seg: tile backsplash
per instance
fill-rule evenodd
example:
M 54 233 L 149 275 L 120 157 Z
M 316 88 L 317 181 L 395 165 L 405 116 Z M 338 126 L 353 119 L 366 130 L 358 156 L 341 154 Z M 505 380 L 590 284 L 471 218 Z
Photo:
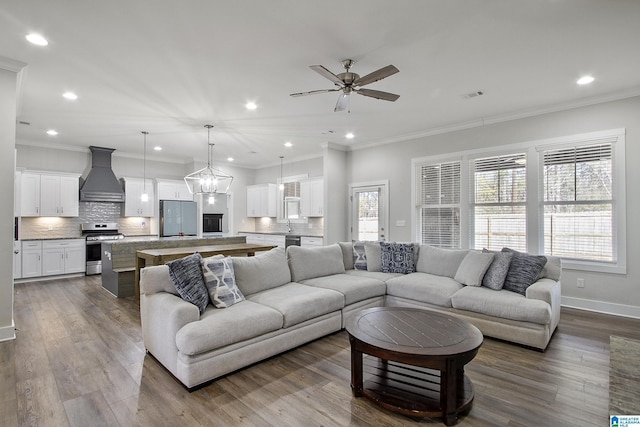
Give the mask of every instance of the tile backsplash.
M 22 217 L 19 233 L 21 239 L 73 238 L 81 237 L 81 224 L 93 222 L 114 222 L 118 224 L 118 230 L 126 235 L 144 235 L 150 233 L 149 218 L 121 217 L 121 203 L 101 202 L 79 202 L 79 216 L 70 218 L 62 217 Z M 140 227 L 142 220 L 146 223 L 145 228 Z
M 323 234 L 324 226 L 324 217 L 312 217 L 308 219 L 308 223 L 291 223 L 292 232 L 307 235 L 317 235 L 321 236 Z M 255 232 L 287 232 L 287 223 L 278 223 L 275 218 L 255 218 Z

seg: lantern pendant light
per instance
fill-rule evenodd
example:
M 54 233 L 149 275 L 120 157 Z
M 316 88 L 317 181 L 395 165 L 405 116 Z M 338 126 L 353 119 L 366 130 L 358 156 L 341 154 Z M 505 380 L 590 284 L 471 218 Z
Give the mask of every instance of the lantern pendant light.
M 143 161 L 143 191 L 141 195 L 141 201 L 144 202 L 148 202 L 149 198 L 148 194 L 146 191 L 146 139 L 149 132 L 147 131 L 143 131 L 141 132 L 144 136 Z
M 213 159 L 213 148 L 214 144 L 210 142 L 210 129 L 215 126 L 208 124 L 203 127 L 207 128 L 208 158 L 207 167 L 194 172 L 184 177 L 185 182 L 187 185 L 191 194 L 202 195 L 208 195 L 210 201 L 214 194 L 226 194 L 233 180 L 233 177 L 219 170 L 212 167 Z

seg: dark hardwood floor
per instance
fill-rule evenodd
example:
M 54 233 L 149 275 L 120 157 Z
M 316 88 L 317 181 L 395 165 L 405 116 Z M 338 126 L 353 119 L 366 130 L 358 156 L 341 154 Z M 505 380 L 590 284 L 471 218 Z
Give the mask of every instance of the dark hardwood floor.
M 0 343 L 0 426 L 223 426 L 227 425 L 266 426 L 325 426 L 370 425 L 403 426 L 417 424 L 441 424 L 440 420 L 415 420 L 386 411 L 365 399 L 352 397 L 350 386 L 350 353 L 346 332 L 334 334 L 222 378 L 190 394 L 157 362 L 145 353 L 142 341 L 137 303 L 132 299 L 116 299 L 101 288 L 99 276 L 15 285 L 15 317 L 17 340 Z M 457 424 L 463 426 L 608 426 L 609 335 L 640 339 L 640 321 L 563 308 L 559 328 L 545 353 L 486 338 L 477 356 L 465 369 L 475 386 L 476 395 L 472 410 Z

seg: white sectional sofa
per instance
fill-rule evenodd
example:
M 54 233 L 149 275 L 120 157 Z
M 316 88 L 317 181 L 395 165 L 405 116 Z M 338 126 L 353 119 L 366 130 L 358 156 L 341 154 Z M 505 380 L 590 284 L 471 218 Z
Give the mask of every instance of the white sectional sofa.
M 141 270 L 140 301 L 142 329 L 145 348 L 179 380 L 188 388 L 194 388 L 216 378 L 344 328 L 346 318 L 356 310 L 383 305 L 417 307 L 445 312 L 465 319 L 477 326 L 485 335 L 544 350 L 559 321 L 560 307 L 559 259 L 550 257 L 538 280 L 526 289 L 526 295 L 504 290 L 497 291 L 483 287 L 462 285 L 452 278 L 420 271 L 419 252 L 416 251 L 418 271 L 410 274 L 377 272 L 378 260 L 371 260 L 372 267 L 367 270 L 354 269 L 353 243 L 345 243 L 319 247 L 289 247 L 286 252 L 280 247 L 253 257 L 233 258 L 236 284 L 246 299 L 226 308 L 216 308 L 210 303 L 201 315 L 197 306 L 181 299 L 171 279 L 168 266 L 154 266 Z M 451 251 L 450 271 L 461 262 L 463 253 Z

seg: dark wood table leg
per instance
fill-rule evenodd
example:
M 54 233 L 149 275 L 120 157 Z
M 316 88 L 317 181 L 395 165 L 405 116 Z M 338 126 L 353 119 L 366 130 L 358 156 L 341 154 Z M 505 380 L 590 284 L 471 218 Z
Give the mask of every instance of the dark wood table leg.
M 354 397 L 359 397 L 363 396 L 363 356 L 362 352 L 356 350 L 356 339 L 349 335 L 349 339 L 351 344 L 351 386 Z
M 441 404 L 443 415 L 443 420 L 445 425 L 454 425 L 457 421 L 457 393 L 458 377 L 457 379 L 458 370 L 453 360 L 449 359 L 446 363 L 446 367 L 445 371 L 441 372 Z

